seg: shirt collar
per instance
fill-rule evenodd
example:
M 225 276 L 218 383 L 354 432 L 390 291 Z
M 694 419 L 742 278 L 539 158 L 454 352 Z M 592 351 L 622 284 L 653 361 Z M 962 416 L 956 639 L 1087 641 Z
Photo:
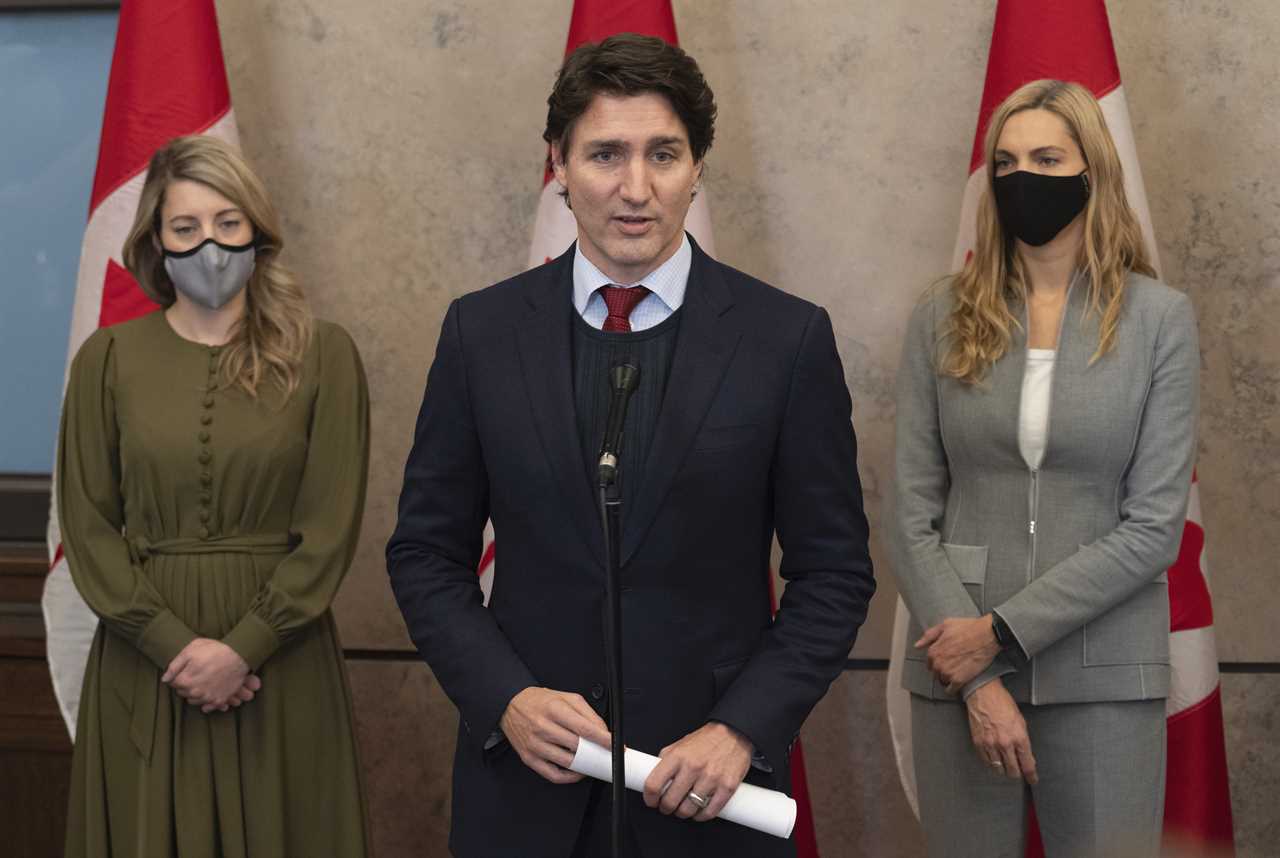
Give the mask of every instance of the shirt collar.
M 584 313 L 592 295 L 602 286 L 613 285 L 633 286 L 644 285 L 673 312 L 682 305 L 686 290 L 692 262 L 692 251 L 688 236 L 684 234 L 679 248 L 673 256 L 653 271 L 633 284 L 616 284 L 602 272 L 575 247 L 573 271 L 574 305 L 580 315 Z

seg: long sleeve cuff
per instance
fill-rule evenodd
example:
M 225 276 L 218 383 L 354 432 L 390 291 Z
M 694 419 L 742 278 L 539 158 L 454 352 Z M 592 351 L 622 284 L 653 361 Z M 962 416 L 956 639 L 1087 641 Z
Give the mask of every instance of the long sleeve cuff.
M 773 766 L 763 753 L 756 746 L 753 740 L 744 732 L 737 727 L 730 723 L 717 718 L 711 718 L 707 723 L 720 723 L 742 736 L 752 745 L 750 766 L 753 768 L 768 774 L 773 774 L 774 770 Z
M 1024 624 L 1011 600 L 1000 607 L 991 610 L 992 614 L 1002 619 L 1013 635 L 1016 646 L 1016 655 L 1024 663 L 1028 662 L 1033 654 L 1027 645 L 1025 634 L 1019 632 L 1019 626 Z
M 257 671 L 280 646 L 280 639 L 272 628 L 255 613 L 249 612 L 221 641 L 237 652 L 249 666 L 251 671 Z
M 983 671 L 963 686 L 961 690 L 961 698 L 966 700 L 981 687 L 1000 677 L 1017 672 L 1017 670 L 1003 653 L 997 655 L 990 665 Z
M 794 736 L 790 744 L 769 749 L 762 748 L 750 731 L 739 726 L 740 721 L 727 719 L 714 712 L 708 717 L 708 723 L 717 722 L 729 727 L 744 737 L 752 746 L 752 751 L 750 764 L 751 768 L 771 776 L 776 780 L 778 771 L 777 766 L 784 765 L 788 762 L 790 751 L 796 741 Z
M 166 609 L 156 614 L 144 629 L 136 642 L 137 647 L 162 671 L 166 670 L 172 661 L 196 636 L 192 630 L 170 610 Z

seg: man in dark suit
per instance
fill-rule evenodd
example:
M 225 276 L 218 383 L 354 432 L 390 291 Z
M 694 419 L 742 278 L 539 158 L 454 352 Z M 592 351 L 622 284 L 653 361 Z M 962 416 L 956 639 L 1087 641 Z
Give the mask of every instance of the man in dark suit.
M 453 302 L 445 318 L 406 469 L 398 525 L 386 551 L 392 585 L 411 637 L 462 715 L 454 766 L 452 849 L 458 856 L 606 856 L 611 807 L 608 789 L 567 770 L 580 736 L 607 746 L 604 629 L 604 545 L 592 479 L 608 409 L 607 371 L 623 357 L 640 366 L 640 384 L 628 412 L 621 455 L 623 648 L 627 745 L 663 757 L 628 812 L 630 854 L 652 856 L 788 856 L 793 844 L 715 818 L 743 779 L 776 789 L 789 788 L 788 754 L 801 725 L 843 666 L 874 589 L 847 388 L 826 312 L 708 258 L 683 230 L 714 130 L 715 102 L 695 62 L 678 48 L 648 37 L 625 35 L 582 47 L 566 60 L 549 101 L 547 130 L 554 172 L 578 223 L 578 242 L 559 259 Z M 475 573 L 486 518 L 494 524 L 497 549 L 494 588 L 486 610 Z M 768 557 L 775 532 L 783 549 L 781 573 L 788 583 L 777 616 L 771 616 Z

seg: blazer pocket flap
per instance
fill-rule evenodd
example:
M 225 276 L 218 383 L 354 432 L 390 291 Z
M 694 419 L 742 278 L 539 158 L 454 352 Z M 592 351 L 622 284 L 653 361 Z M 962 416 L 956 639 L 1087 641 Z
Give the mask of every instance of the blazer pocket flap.
M 1144 585 L 1124 602 L 1116 606 L 1083 626 L 1083 663 L 1085 667 L 1145 664 L 1168 664 L 1170 660 L 1168 631 L 1170 614 L 1168 576 L 1166 570 L 1150 582 Z M 1078 547 L 1082 551 L 1090 547 L 1082 544 Z
M 737 447 L 747 443 L 755 437 L 758 428 L 756 424 L 742 424 L 738 425 L 714 426 L 704 428 L 696 435 L 694 446 L 695 451 L 714 451 Z
M 961 582 L 969 584 L 985 584 L 988 555 L 988 546 L 976 546 L 942 543 L 941 546 L 948 561 L 959 577 Z
M 1128 599 L 1085 625 L 1083 629 L 1083 663 L 1086 667 L 1143 664 L 1168 664 L 1170 660 L 1169 645 L 1169 596 L 1167 583 L 1154 581 L 1144 585 Z

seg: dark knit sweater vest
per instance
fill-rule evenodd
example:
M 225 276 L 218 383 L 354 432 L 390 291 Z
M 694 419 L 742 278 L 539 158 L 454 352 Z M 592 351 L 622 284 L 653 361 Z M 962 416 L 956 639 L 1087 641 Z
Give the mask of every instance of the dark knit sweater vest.
M 629 403 L 619 457 L 619 483 L 625 510 L 633 505 L 638 493 L 664 395 L 682 313 L 678 310 L 660 324 L 640 332 L 619 333 L 596 330 L 574 312 L 573 339 L 574 392 L 579 434 L 591 486 L 596 486 L 599 454 L 606 426 L 610 401 L 609 371 L 616 363 L 629 362 L 640 369 L 639 384 Z

